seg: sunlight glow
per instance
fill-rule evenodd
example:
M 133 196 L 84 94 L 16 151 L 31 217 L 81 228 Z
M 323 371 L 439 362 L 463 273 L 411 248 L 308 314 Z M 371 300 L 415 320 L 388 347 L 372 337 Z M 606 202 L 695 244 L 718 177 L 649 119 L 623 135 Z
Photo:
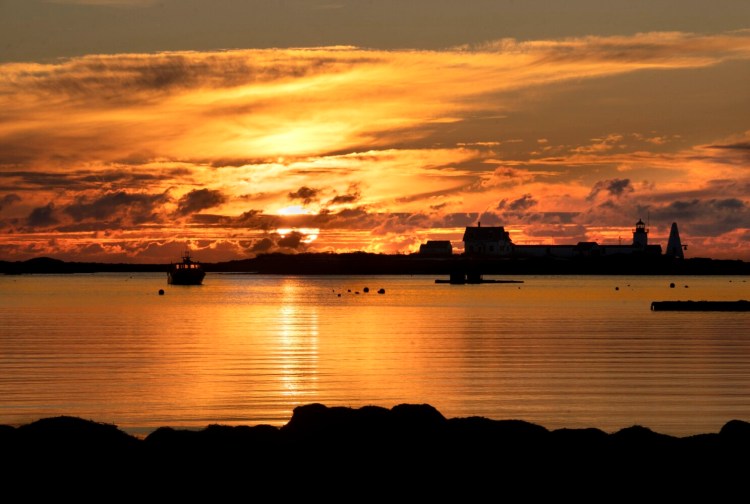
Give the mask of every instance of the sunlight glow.
M 311 215 L 317 212 L 311 210 L 300 205 L 292 205 L 279 209 L 277 212 L 278 215 Z
M 305 243 L 307 244 L 311 243 L 317 239 L 319 234 L 320 230 L 315 228 L 280 228 L 275 231 L 279 235 L 283 238 L 285 238 L 292 233 L 295 232 L 299 233 L 301 236 L 301 243 Z

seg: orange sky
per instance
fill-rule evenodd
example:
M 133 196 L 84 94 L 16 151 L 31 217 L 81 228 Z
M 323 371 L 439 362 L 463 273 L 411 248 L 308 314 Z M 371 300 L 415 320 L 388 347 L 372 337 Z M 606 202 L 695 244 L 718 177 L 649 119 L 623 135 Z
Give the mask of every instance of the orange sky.
M 576 35 L 510 38 L 499 28 L 495 37 L 443 47 L 365 47 L 342 35 L 335 45 L 219 49 L 155 47 L 147 51 L 100 51 L 94 43 L 87 54 L 5 58 L 0 65 L 0 260 L 21 260 L 44 255 L 67 260 L 119 262 L 170 262 L 188 245 L 198 259 L 208 262 L 243 258 L 267 251 L 331 251 L 414 252 L 427 239 L 450 239 L 458 253 L 466 225 L 505 225 L 515 243 L 629 243 L 637 219 L 649 222 L 650 242 L 665 245 L 672 221 L 678 223 L 687 256 L 750 260 L 750 87 L 750 26 L 705 32 L 662 30 L 586 34 L 584 25 Z M 150 9 L 153 2 L 59 2 L 55 8 L 100 9 Z

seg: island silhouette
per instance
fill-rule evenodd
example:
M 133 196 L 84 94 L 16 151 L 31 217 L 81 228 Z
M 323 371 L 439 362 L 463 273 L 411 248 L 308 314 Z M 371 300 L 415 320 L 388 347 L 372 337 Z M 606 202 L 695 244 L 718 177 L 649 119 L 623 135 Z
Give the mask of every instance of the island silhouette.
M 379 254 L 363 252 L 337 253 L 277 253 L 259 254 L 251 258 L 211 263 L 201 262 L 205 272 L 314 275 L 450 275 L 457 272 L 493 275 L 577 274 L 609 275 L 750 275 L 750 263 L 739 260 L 700 258 L 680 259 L 665 255 L 617 255 L 596 257 L 582 256 L 567 258 L 543 257 L 481 257 L 459 254 L 443 257 L 415 254 Z M 0 261 L 0 272 L 6 274 L 44 274 L 114 272 L 164 272 L 168 271 L 170 264 L 107 263 L 97 262 L 68 262 L 48 257 L 40 257 L 22 261 Z

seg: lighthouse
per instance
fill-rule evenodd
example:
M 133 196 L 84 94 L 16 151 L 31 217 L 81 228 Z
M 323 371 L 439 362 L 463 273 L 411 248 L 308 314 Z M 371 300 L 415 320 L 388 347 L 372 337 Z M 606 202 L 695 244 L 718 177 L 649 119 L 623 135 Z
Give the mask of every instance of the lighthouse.
M 666 255 L 675 258 L 680 259 L 684 259 L 683 246 L 681 242 L 676 222 L 672 222 L 671 228 L 666 251 Z
M 633 232 L 633 247 L 636 247 L 645 250 L 647 246 L 648 242 L 648 230 L 646 229 L 646 225 L 640 218 Z

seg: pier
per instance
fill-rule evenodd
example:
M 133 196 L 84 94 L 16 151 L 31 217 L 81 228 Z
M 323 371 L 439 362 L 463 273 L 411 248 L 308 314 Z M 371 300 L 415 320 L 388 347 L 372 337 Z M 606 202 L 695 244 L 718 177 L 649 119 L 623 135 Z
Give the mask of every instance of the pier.
M 731 301 L 655 301 L 651 303 L 651 310 L 654 311 L 750 311 L 750 301 L 745 300 Z

